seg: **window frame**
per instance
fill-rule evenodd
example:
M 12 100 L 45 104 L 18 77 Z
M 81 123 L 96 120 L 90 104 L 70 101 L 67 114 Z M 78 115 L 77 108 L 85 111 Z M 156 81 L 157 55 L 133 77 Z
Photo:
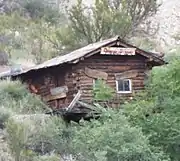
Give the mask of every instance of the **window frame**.
M 116 92 L 120 94 L 127 94 L 132 93 L 132 80 L 130 79 L 120 79 L 116 80 Z M 131 90 L 127 91 L 119 91 L 118 89 L 118 85 L 119 87 L 118 81 L 122 81 L 120 80 L 125 81 L 129 81 L 129 89 Z

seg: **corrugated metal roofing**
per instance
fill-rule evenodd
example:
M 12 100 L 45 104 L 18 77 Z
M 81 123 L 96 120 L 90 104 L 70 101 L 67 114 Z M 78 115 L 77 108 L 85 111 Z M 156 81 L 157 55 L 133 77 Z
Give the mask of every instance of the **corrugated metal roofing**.
M 77 59 L 79 59 L 86 56 L 88 54 L 90 54 L 95 51 L 99 49 L 104 46 L 108 45 L 112 45 L 118 41 L 119 39 L 119 37 L 118 36 L 98 42 L 91 44 L 90 44 L 86 46 L 69 53 L 70 54 L 62 55 L 64 56 L 59 56 L 44 62 L 45 63 L 40 64 L 26 70 L 24 70 L 21 72 L 9 75 L 6 76 L 15 76 L 19 75 L 24 74 L 30 71 L 33 71 L 45 68 L 51 67 L 65 63 L 67 63 L 72 62 L 77 60 L 77 63 L 79 60 Z M 142 50 L 135 47 L 138 51 L 139 49 L 143 56 L 144 55 L 148 55 L 152 57 L 154 59 L 158 61 L 162 61 L 163 63 L 163 60 L 159 58 L 152 53 L 148 53 L 148 52 Z M 125 47 L 126 46 L 133 47 L 135 46 L 133 46 L 124 42 L 123 41 L 124 40 L 119 40 L 122 41 L 121 46 L 123 43 Z

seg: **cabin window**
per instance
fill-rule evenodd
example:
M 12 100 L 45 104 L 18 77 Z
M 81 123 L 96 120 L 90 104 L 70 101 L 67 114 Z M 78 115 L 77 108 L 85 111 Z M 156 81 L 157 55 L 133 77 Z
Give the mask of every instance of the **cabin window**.
M 132 91 L 132 84 L 130 79 L 118 79 L 120 80 L 116 80 L 116 85 L 117 93 L 131 93 Z

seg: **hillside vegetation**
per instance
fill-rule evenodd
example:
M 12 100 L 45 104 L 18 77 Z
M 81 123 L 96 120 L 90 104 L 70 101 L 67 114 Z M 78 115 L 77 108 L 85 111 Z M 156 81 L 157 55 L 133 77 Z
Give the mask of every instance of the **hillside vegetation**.
M 101 115 L 100 119 L 87 122 L 82 120 L 79 124 L 73 122 L 67 125 L 60 117 L 44 115 L 44 113 L 50 110 L 41 100 L 27 91 L 24 85 L 17 81 L 1 81 L 0 84 L 0 120 L 1 124 L 0 128 L 4 131 L 0 135 L 2 139 L 1 143 L 1 158 L 9 158 L 9 160 L 21 161 L 42 160 L 60 160 L 89 161 L 112 161 L 116 160 L 127 161 L 176 161 L 180 160 L 179 147 L 179 138 L 180 126 L 179 112 L 180 107 L 179 88 L 180 80 L 179 76 L 180 64 L 180 60 L 178 56 L 176 59 L 170 60 L 169 64 L 164 66 L 153 69 L 145 91 L 137 96 L 130 102 L 125 104 L 118 109 L 109 109 L 98 106 L 101 110 Z M 103 96 L 99 93 L 101 100 Z
M 180 108 L 180 61 L 178 49 L 175 49 L 165 58 L 170 64 L 159 67 L 153 69 L 147 82 L 146 89 L 131 101 L 125 104 L 118 109 L 105 108 L 98 105 L 101 115 L 97 121 L 93 119 L 89 122 L 81 120 L 79 124 L 72 122 L 67 125 L 61 117 L 45 115 L 46 112 L 51 111 L 40 98 L 30 93 L 27 89 L 25 85 L 18 81 L 4 80 L 0 82 L 0 161 L 180 161 L 180 134 L 180 120 L 179 116 Z M 141 1 L 137 0 L 128 1 L 110 0 L 96 0 L 95 5 L 90 8 L 86 6 L 79 0 L 77 4 L 67 7 L 65 1 L 52 2 L 44 0 L 17 0 L 13 1 L 7 0 L 2 0 L 0 7 L 0 56 L 1 64 L 17 64 L 18 59 L 28 59 L 37 64 L 60 54 L 65 54 L 72 50 L 90 43 L 98 41 L 118 34 L 125 39 L 129 40 L 130 37 L 136 37 L 134 40 L 138 45 L 146 49 L 155 49 L 156 43 L 150 41 L 145 35 L 149 34 L 146 28 L 141 28 L 141 25 L 146 26 L 145 23 L 149 16 L 155 15 L 158 8 L 156 1 L 148 0 Z M 95 89 L 95 100 L 107 100 L 107 96 L 111 98 L 111 89 L 103 84 L 103 89 Z

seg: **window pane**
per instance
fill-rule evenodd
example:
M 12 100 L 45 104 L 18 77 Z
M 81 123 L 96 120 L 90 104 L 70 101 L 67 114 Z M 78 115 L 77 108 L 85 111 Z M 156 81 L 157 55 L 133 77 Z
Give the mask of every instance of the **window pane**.
M 118 91 L 124 91 L 123 82 L 123 80 L 118 80 Z
M 130 91 L 130 87 L 129 80 L 125 80 L 124 83 L 124 91 Z

